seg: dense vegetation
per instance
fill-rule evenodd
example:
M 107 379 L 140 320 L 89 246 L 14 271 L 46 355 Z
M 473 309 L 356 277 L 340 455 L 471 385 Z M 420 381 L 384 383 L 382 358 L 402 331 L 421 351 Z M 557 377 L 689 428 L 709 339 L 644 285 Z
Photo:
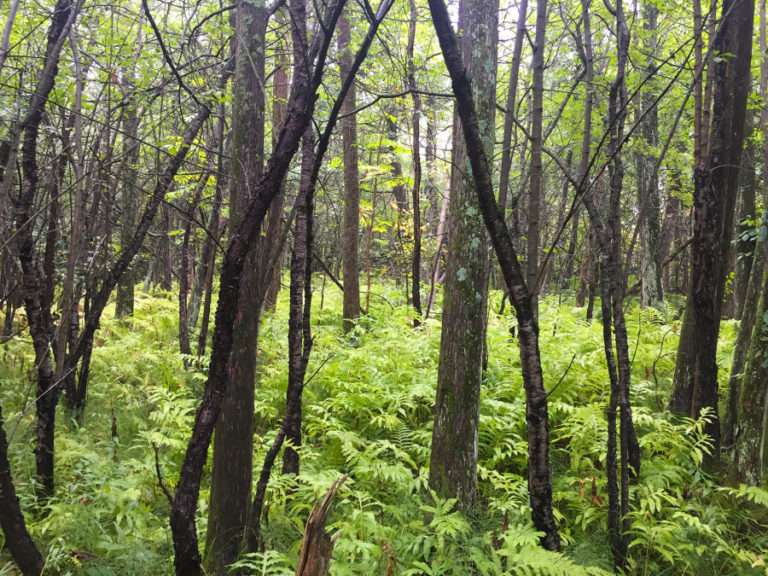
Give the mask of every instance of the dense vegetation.
M 751 0 L 670 3 L 659 0 L 311 0 L 115 0 L 11 0 L 0 7 L 0 364 L 0 574 L 266 574 L 327 575 L 768 574 L 768 475 L 768 2 Z
M 436 496 L 426 485 L 439 345 L 439 320 L 433 318 L 414 331 L 402 295 L 390 285 L 376 285 L 372 309 L 349 337 L 341 332 L 341 292 L 329 285 L 312 321 L 317 341 L 305 398 L 305 442 L 300 453 L 305 466 L 298 478 L 276 476 L 270 486 L 268 523 L 264 531 L 265 551 L 242 561 L 256 574 L 292 574 L 308 508 L 338 474 L 350 473 L 328 528 L 340 531 L 332 574 L 401 574 L 489 574 L 608 574 L 612 565 L 606 538 L 604 371 L 599 368 L 602 351 L 600 322 L 587 323 L 571 296 L 547 298 L 541 305 L 542 345 L 546 380 L 557 386 L 550 397 L 556 512 L 566 543 L 562 556 L 537 548 L 537 533 L 530 523 L 525 478 L 526 456 L 519 358 L 506 317 L 491 313 L 489 321 L 489 364 L 482 390 L 479 467 L 481 504 L 475 512 L 457 513 L 454 501 Z M 177 310 L 169 295 L 138 296 L 132 330 L 108 311 L 94 358 L 89 412 L 82 424 L 64 414 L 56 445 L 61 487 L 44 517 L 29 523 L 35 537 L 49 542 L 47 571 L 65 574 L 167 574 L 172 568 L 167 501 L 157 483 L 154 448 L 158 449 L 162 480 L 173 491 L 204 377 L 202 365 L 187 370 L 177 348 Z M 644 457 L 639 482 L 633 487 L 632 568 L 636 574 L 762 574 L 768 535 L 762 527 L 768 510 L 768 493 L 756 488 L 724 489 L 698 467 L 709 446 L 700 421 L 673 421 L 664 407 L 669 394 L 680 323 L 676 306 L 662 312 L 632 306 L 628 312 L 633 344 L 633 401 Z M 257 469 L 277 429 L 284 406 L 288 355 L 286 302 L 281 298 L 275 314 L 266 316 L 260 340 L 260 364 L 257 400 Z M 12 442 L 20 494 L 32 494 L 34 470 L 29 447 L 34 434 L 33 418 L 20 412 L 29 403 L 31 354 L 23 339 L 17 337 L 3 347 L 3 405 Z M 720 350 L 727 357 L 736 338 L 733 323 L 724 327 Z M 206 485 L 201 494 L 199 530 L 204 533 L 208 494 Z M 502 295 L 494 292 L 491 305 L 497 312 Z

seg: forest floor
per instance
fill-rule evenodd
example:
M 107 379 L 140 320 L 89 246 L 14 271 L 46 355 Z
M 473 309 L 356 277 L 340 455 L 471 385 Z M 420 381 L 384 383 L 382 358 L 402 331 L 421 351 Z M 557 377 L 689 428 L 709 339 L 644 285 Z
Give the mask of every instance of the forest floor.
M 479 457 L 480 498 L 476 509 L 465 515 L 427 489 L 428 465 L 440 337 L 440 311 L 415 330 L 403 294 L 391 285 L 375 285 L 369 313 L 347 337 L 341 330 L 341 295 L 329 283 L 323 295 L 315 293 L 312 327 L 315 338 L 304 397 L 304 436 L 299 477 L 282 477 L 276 465 L 268 492 L 269 508 L 263 531 L 265 552 L 244 560 L 250 574 L 293 575 L 303 527 L 311 504 L 341 473 L 349 473 L 328 530 L 341 530 L 330 574 L 399 574 L 404 575 L 610 574 L 611 563 L 606 531 L 607 518 L 605 460 L 608 383 L 599 317 L 589 324 L 571 297 L 546 297 L 541 302 L 541 348 L 549 405 L 555 512 L 565 545 L 561 555 L 537 548 L 538 535 L 530 523 L 526 482 L 525 410 L 517 343 L 509 334 L 510 314 L 498 315 L 501 293 L 492 294 L 488 334 L 489 360 L 482 391 Z M 177 302 L 174 294 L 137 295 L 136 314 L 130 325 L 112 318 L 110 307 L 96 339 L 87 408 L 80 424 L 60 406 L 56 442 L 56 493 L 42 514 L 34 515 L 34 386 L 33 353 L 25 335 L 0 346 L 0 398 L 11 443 L 14 477 L 33 536 L 46 552 L 46 574 L 147 575 L 172 573 L 172 545 L 168 521 L 169 505 L 157 482 L 154 446 L 166 486 L 174 489 L 204 382 L 205 361 L 195 361 L 186 369 L 177 344 Z M 632 488 L 631 564 L 634 575 L 768 574 L 763 559 L 768 552 L 768 493 L 756 488 L 726 488 L 698 466 L 708 446 L 700 421 L 674 420 L 665 409 L 670 390 L 680 324 L 677 306 L 663 313 L 630 305 L 626 314 L 631 349 L 633 414 L 644 457 L 639 478 Z M 277 312 L 265 316 L 259 341 L 259 379 L 256 397 L 256 474 L 280 424 L 287 381 L 287 290 L 282 290 Z M 737 323 L 725 322 L 720 333 L 720 382 L 727 382 Z M 198 524 L 202 542 L 206 528 L 208 485 L 201 491 Z M 0 576 L 15 574 L 7 556 L 0 556 Z

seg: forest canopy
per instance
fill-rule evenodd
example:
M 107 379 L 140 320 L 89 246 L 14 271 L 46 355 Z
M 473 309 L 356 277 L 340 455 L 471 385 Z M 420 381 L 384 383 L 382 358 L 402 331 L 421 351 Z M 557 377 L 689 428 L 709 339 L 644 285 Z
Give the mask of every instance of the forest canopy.
M 84 574 L 437 575 L 768 574 L 767 431 L 768 411 L 768 31 L 765 0 L 668 2 L 608 0 L 117 0 L 8 0 L 0 9 L 0 288 L 0 575 Z

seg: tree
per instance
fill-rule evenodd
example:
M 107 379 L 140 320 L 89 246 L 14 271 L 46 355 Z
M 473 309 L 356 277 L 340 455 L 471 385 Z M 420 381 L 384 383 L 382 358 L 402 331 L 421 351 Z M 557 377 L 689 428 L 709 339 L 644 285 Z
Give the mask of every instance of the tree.
M 734 443 L 733 459 L 730 475 L 731 481 L 736 484 L 743 483 L 754 486 L 761 486 L 764 480 L 766 457 L 764 446 L 766 429 L 765 422 L 767 387 L 768 377 L 766 373 L 766 343 L 768 339 L 768 276 L 765 272 L 766 247 L 764 231 L 768 225 L 765 208 L 756 244 L 743 313 L 732 366 L 727 406 L 723 426 L 724 443 Z M 759 36 L 761 76 L 760 81 L 760 95 L 764 105 L 761 109 L 760 124 L 763 135 L 762 152 L 763 197 L 764 207 L 768 189 L 768 141 L 765 137 L 768 133 L 768 108 L 765 103 L 768 98 L 768 59 L 765 54 L 768 49 L 768 30 L 766 26 L 766 0 L 761 0 L 760 5 L 760 31 Z
M 487 237 L 471 180 L 467 150 L 461 136 L 460 116 L 454 112 L 453 141 L 445 282 L 440 353 L 429 481 L 432 489 L 442 495 L 458 498 L 461 507 L 468 508 L 476 498 L 476 485 L 479 403 L 487 308 Z M 478 117 L 485 127 L 482 135 L 485 154 L 492 158 L 495 139 L 494 134 L 498 3 L 475 0 L 462 0 L 459 7 L 459 28 L 464 31 L 460 43 L 463 64 L 472 82 Z
M 659 8 L 655 2 L 649 1 L 643 4 L 644 47 L 648 80 L 643 91 L 640 112 L 643 116 L 641 131 L 644 149 L 638 151 L 637 164 L 638 169 L 639 221 L 642 250 L 641 301 L 644 306 L 659 307 L 663 301 L 662 278 L 662 265 L 660 245 L 660 207 L 657 160 L 655 149 L 658 145 L 658 113 L 654 94 L 658 91 L 655 80 L 658 43 L 656 35 Z
M 519 263 L 507 226 L 494 198 L 490 168 L 486 148 L 488 142 L 479 129 L 479 117 L 475 109 L 473 89 L 445 4 L 442 0 L 430 0 L 429 4 L 433 22 L 451 79 L 456 102 L 456 111 L 460 119 L 469 162 L 471 166 L 479 208 L 493 244 L 518 320 L 520 353 L 526 398 L 526 419 L 528 427 L 528 482 L 533 522 L 537 529 L 543 533 L 542 544 L 550 550 L 559 549 L 560 540 L 552 509 L 552 483 L 549 465 L 549 446 L 547 396 L 544 390 L 538 339 L 538 325 L 522 269 Z
M 320 84 L 330 40 L 344 3 L 340 1 L 329 5 L 326 12 L 320 16 L 324 32 L 315 37 L 309 48 L 295 22 L 302 22 L 305 9 L 303 0 L 298 0 L 290 5 L 292 25 L 294 60 L 306 63 L 295 70 L 287 117 L 267 167 L 254 189 L 256 193 L 247 206 L 241 222 L 231 237 L 222 267 L 209 374 L 181 471 L 178 488 L 171 511 L 171 525 L 174 543 L 176 572 L 180 575 L 195 575 L 201 572 L 200 561 L 195 524 L 195 516 L 202 472 L 214 428 L 221 412 L 222 398 L 227 389 L 230 354 L 233 347 L 234 326 L 240 297 L 240 287 L 245 261 L 272 201 L 277 194 L 304 132 L 309 124 L 315 102 L 315 94 Z M 309 69 L 309 62 L 315 62 L 314 69 Z
M 716 53 L 734 55 L 718 60 L 711 69 L 714 103 L 711 120 L 703 129 L 711 131 L 707 148 L 701 150 L 694 171 L 694 234 L 692 248 L 691 286 L 684 313 L 670 407 L 677 413 L 697 418 L 704 407 L 711 409 L 707 430 L 714 442 L 712 460 L 719 460 L 720 428 L 718 412 L 718 388 L 716 355 L 726 271 L 725 264 L 731 238 L 738 180 L 738 171 L 744 138 L 744 126 L 747 98 L 749 92 L 754 4 L 753 0 L 724 0 L 722 8 L 723 17 L 713 40 L 713 48 Z
M 245 534 L 251 497 L 254 413 L 253 409 L 256 373 L 256 360 L 260 315 L 260 284 L 263 280 L 261 241 L 260 237 L 248 249 L 242 273 L 247 280 L 241 284 L 229 363 L 227 391 L 222 402 L 221 414 L 216 424 L 216 441 L 214 445 L 206 554 L 207 568 L 215 574 L 225 574 L 229 565 L 235 561 Z M 256 185 L 261 176 L 264 151 L 264 129 L 265 39 L 268 11 L 264 0 L 256 2 L 238 1 L 235 13 L 235 36 L 233 40 L 235 67 L 233 90 L 233 128 L 230 165 L 231 173 L 230 203 L 233 209 L 230 221 L 230 243 L 244 219 L 246 210 L 257 192 Z
M 546 44 L 547 6 L 546 0 L 537 0 L 537 10 L 535 40 L 533 48 L 532 63 L 533 72 L 532 89 L 530 146 L 531 144 L 530 181 L 528 198 L 527 259 L 527 284 L 532 289 L 534 313 L 538 315 L 538 290 L 540 238 L 541 199 L 543 187 L 543 167 L 542 163 L 543 129 L 544 56 L 544 51 Z
M 421 97 L 418 90 L 415 74 L 414 53 L 418 13 L 415 0 L 410 0 L 410 17 L 407 48 L 408 68 L 408 86 L 413 100 L 412 125 L 413 138 L 412 143 L 413 180 L 412 197 L 414 219 L 413 224 L 412 291 L 412 300 L 415 313 L 414 324 L 417 328 L 421 322 L 420 317 L 422 313 L 420 288 L 421 280 L 421 254 L 422 248 L 421 233 L 421 206 L 420 202 L 422 173 L 420 134 L 421 104 Z
M 344 169 L 344 213 L 341 251 L 344 285 L 344 295 L 343 320 L 345 332 L 349 332 L 354 326 L 354 319 L 360 314 L 358 249 L 360 198 L 358 156 L 358 141 L 357 122 L 355 114 L 356 104 L 356 87 L 352 85 L 347 94 L 342 112 L 343 155 Z M 350 12 L 346 11 L 339 22 L 338 48 L 341 53 L 339 61 L 339 72 L 342 78 L 348 77 L 352 64 L 352 55 L 349 49 L 351 32 L 348 17 Z

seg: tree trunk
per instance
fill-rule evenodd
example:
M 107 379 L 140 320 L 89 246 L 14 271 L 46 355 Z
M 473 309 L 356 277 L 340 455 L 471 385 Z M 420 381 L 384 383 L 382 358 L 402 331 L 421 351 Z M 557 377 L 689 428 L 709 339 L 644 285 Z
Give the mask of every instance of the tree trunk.
M 26 314 L 35 353 L 35 362 L 37 369 L 37 386 L 36 409 L 38 421 L 37 426 L 37 443 L 35 448 L 37 495 L 39 499 L 45 499 L 53 495 L 54 485 L 54 462 L 53 457 L 55 421 L 55 411 L 60 391 L 54 374 L 51 355 L 51 339 L 53 335 L 53 323 L 50 312 L 51 302 L 47 299 L 46 280 L 35 242 L 32 220 L 34 216 L 33 210 L 38 181 L 37 146 L 39 128 L 47 100 L 56 80 L 60 52 L 81 5 L 73 6 L 71 0 L 59 0 L 54 9 L 46 50 L 44 67 L 39 74 L 37 87 L 32 97 L 28 111 L 22 121 L 14 127 L 14 134 L 23 134 L 21 161 L 22 176 L 21 189 L 14 206 L 16 230 L 16 244 L 22 271 L 22 284 Z
M 546 44 L 547 0 L 537 0 L 536 32 L 532 58 L 533 77 L 532 82 L 531 129 L 531 150 L 530 179 L 527 216 L 527 284 L 532 295 L 532 304 L 534 313 L 538 318 L 538 287 L 540 239 L 541 197 L 543 189 L 543 172 L 542 157 L 543 135 L 543 101 L 544 79 L 544 51 Z
M 273 85 L 274 89 L 272 123 L 272 143 L 274 149 L 280 129 L 285 121 L 289 91 L 289 79 L 290 61 L 287 55 L 288 45 L 284 44 L 278 47 L 277 60 L 277 67 L 274 73 Z M 283 182 L 281 191 L 270 209 L 269 219 L 267 227 L 267 237 L 281 238 L 283 234 L 283 215 L 285 203 L 285 191 L 286 183 Z M 276 257 L 277 266 L 275 270 L 271 271 L 271 280 L 266 292 L 264 307 L 270 310 L 275 308 L 281 284 L 281 272 L 280 267 L 282 260 L 282 248 L 280 248 L 281 254 Z M 276 14 L 277 25 L 285 25 L 286 21 L 284 10 L 278 10 Z
M 206 569 L 213 574 L 227 574 L 229 565 L 237 559 L 246 531 L 252 492 L 254 405 L 256 366 L 260 312 L 259 291 L 263 279 L 261 260 L 262 239 L 258 236 L 247 252 L 239 290 L 238 306 L 233 335 L 233 345 L 229 358 L 228 381 L 216 427 L 211 477 L 210 502 L 206 540 Z M 266 1 L 238 2 L 235 15 L 233 106 L 232 141 L 230 156 L 231 178 L 229 236 L 231 242 L 245 218 L 245 213 L 257 192 L 256 184 L 261 177 L 264 151 L 264 88 L 265 38 L 268 16 Z
M 343 302 L 343 324 L 345 332 L 349 332 L 354 326 L 354 320 L 360 313 L 358 246 L 359 234 L 359 214 L 360 200 L 357 131 L 357 120 L 353 113 L 356 107 L 356 91 L 353 83 L 348 92 L 341 111 L 344 116 L 341 120 L 344 169 L 344 217 L 342 239 L 342 261 L 344 289 Z M 339 58 L 339 69 L 341 78 L 347 78 L 352 65 L 352 54 L 349 48 L 351 34 L 347 11 L 345 11 L 339 22 L 338 40 Z
M 8 455 L 8 441 L 5 433 L 1 406 L 0 408 L 0 526 L 3 532 L 5 544 L 22 573 L 26 576 L 38 576 L 42 574 L 45 564 L 45 560 L 29 534 L 15 489 Z
M 723 444 L 729 447 L 737 437 L 736 427 L 742 428 L 743 424 L 738 419 L 742 380 L 755 324 L 758 319 L 763 320 L 758 314 L 758 302 L 763 307 L 767 305 L 765 301 L 759 302 L 768 248 L 765 241 L 755 243 L 754 252 L 738 335 L 733 357 L 726 408 L 723 423 Z M 763 191 L 762 197 L 763 207 L 768 206 L 768 145 L 768 27 L 766 27 L 766 0 L 760 0 L 760 32 L 759 36 L 760 52 L 760 94 L 763 105 L 761 109 L 760 125 L 763 138 L 761 147 Z M 768 227 L 768 219 L 764 208 L 761 227 Z M 751 401 L 748 396 L 745 401 Z M 754 410 L 754 405 L 748 409 Z
M 315 160 L 313 127 L 309 127 L 305 132 L 302 144 L 302 169 L 294 232 L 294 243 L 291 260 L 291 267 L 289 325 L 289 366 L 288 383 L 286 395 L 285 436 L 291 443 L 292 447 L 286 447 L 283 457 L 283 474 L 299 474 L 299 454 L 293 447 L 301 446 L 302 398 L 305 375 L 312 343 L 310 330 L 311 278 L 312 221 L 313 165 Z
M 518 17 L 512 56 L 504 122 L 504 127 L 502 143 L 502 155 L 500 169 L 499 192 L 499 205 L 506 220 L 507 201 L 512 155 L 512 136 L 515 126 L 515 121 L 517 110 L 517 89 L 523 44 L 526 33 L 526 21 L 528 0 L 520 0 L 518 7 Z
M 757 182 L 755 169 L 758 151 L 751 136 L 754 129 L 754 116 L 753 112 L 747 112 L 745 128 L 746 146 L 742 156 L 739 174 L 738 209 L 735 223 L 736 231 L 736 240 L 732 252 L 735 262 L 735 273 L 733 285 L 733 294 L 729 299 L 733 304 L 733 318 L 741 319 L 744 308 L 744 303 L 750 280 L 750 274 L 754 259 L 755 242 L 748 232 L 755 228 L 753 223 L 756 218 L 756 206 L 755 202 Z
M 418 16 L 415 0 L 410 0 L 410 17 L 407 49 L 408 65 L 408 80 L 409 88 L 412 92 L 413 107 L 412 120 L 413 139 L 412 143 L 413 181 L 412 198 L 414 219 L 413 224 L 412 291 L 412 300 L 415 313 L 414 327 L 420 326 L 422 313 L 421 304 L 421 206 L 420 202 L 422 170 L 420 144 L 421 97 L 417 91 L 417 85 L 415 75 L 414 52 L 417 20 Z
M 296 22 L 304 21 L 305 6 L 303 0 L 297 0 L 290 5 L 294 48 L 294 61 L 303 63 L 295 68 L 288 115 L 266 171 L 253 188 L 255 195 L 244 213 L 243 220 L 231 237 L 222 268 L 209 374 L 182 467 L 176 494 L 171 512 L 171 526 L 174 543 L 176 573 L 180 576 L 198 576 L 201 572 L 195 517 L 202 473 L 214 428 L 220 415 L 222 400 L 227 388 L 230 354 L 233 344 L 234 323 L 239 309 L 240 287 L 246 256 L 260 230 L 269 206 L 277 194 L 304 132 L 309 124 L 314 104 L 314 97 L 321 80 L 326 56 L 332 33 L 343 5 L 343 0 L 330 5 L 322 17 L 323 31 L 314 38 L 311 48 L 307 50 L 307 41 L 297 29 Z M 316 62 L 314 70 L 309 69 L 308 62 Z M 252 440 L 252 429 L 248 434 Z
M 764 274 L 759 302 L 740 389 L 738 409 L 737 428 L 734 434 L 734 453 L 730 476 L 731 482 L 736 485 L 744 484 L 761 487 L 763 480 L 763 471 L 765 467 L 765 453 L 764 442 L 766 426 L 766 410 L 768 406 L 768 314 L 768 275 Z
M 477 495 L 476 471 L 477 467 L 479 406 L 482 364 L 486 325 L 488 277 L 487 236 L 470 176 L 470 164 L 465 143 L 461 136 L 461 121 L 457 110 L 454 114 L 452 164 L 448 221 L 446 268 L 441 339 L 429 479 L 430 487 L 442 496 L 457 498 L 460 507 L 467 509 L 472 505 Z M 472 94 L 477 103 L 478 119 L 485 128 L 482 135 L 484 152 L 490 159 L 493 155 L 498 31 L 498 1 L 462 0 L 459 7 L 459 28 L 464 32 L 461 41 L 461 54 L 463 65 L 472 81 Z
M 197 319 L 201 300 L 203 300 L 203 314 L 198 337 L 197 356 L 203 356 L 206 346 L 212 291 L 213 272 L 216 256 L 216 250 L 221 234 L 220 218 L 226 179 L 224 163 L 224 120 L 226 109 L 224 103 L 219 103 L 216 127 L 216 135 L 218 147 L 216 175 L 216 184 L 210 216 L 208 220 L 206 233 L 197 274 L 195 276 L 195 283 L 190 301 L 190 328 L 194 328 L 197 324 Z
M 659 9 L 655 2 L 646 0 L 643 7 L 645 39 L 646 69 L 648 77 L 641 96 L 641 114 L 644 115 L 641 128 L 643 148 L 638 154 L 638 183 L 640 231 L 642 249 L 641 306 L 661 307 L 663 301 L 662 278 L 662 262 L 660 244 L 660 203 L 658 183 L 657 154 L 655 150 L 659 143 L 658 126 L 658 113 L 655 101 L 658 90 L 653 78 L 656 72 L 655 62 L 658 42 L 656 37 L 657 23 Z
M 552 483 L 549 462 L 549 450 L 547 396 L 544 390 L 538 339 L 538 326 L 531 304 L 531 298 L 508 230 L 494 197 L 488 153 L 492 146 L 480 131 L 470 79 L 466 71 L 448 12 L 443 0 L 428 0 L 433 21 L 448 70 L 451 76 L 457 111 L 462 123 L 463 133 L 480 210 L 492 241 L 518 320 L 520 353 L 523 381 L 526 393 L 526 418 L 528 430 L 528 482 L 533 522 L 537 529 L 543 533 L 542 543 L 547 549 L 559 550 L 560 540 L 552 509 Z
M 189 292 L 190 260 L 190 242 L 192 234 L 193 217 L 201 200 L 209 179 L 213 172 L 215 158 L 211 156 L 208 167 L 203 174 L 192 198 L 187 205 L 187 215 L 181 252 L 181 257 L 179 277 L 179 292 L 178 296 L 179 310 L 179 323 L 178 332 L 180 353 L 188 356 L 192 354 L 189 331 L 189 318 L 187 297 Z
M 720 435 L 716 354 L 725 279 L 725 262 L 731 237 L 740 158 L 743 145 L 746 104 L 750 88 L 750 74 L 754 0 L 725 0 L 722 9 L 723 18 L 713 43 L 716 53 L 729 53 L 734 55 L 718 62 L 711 68 L 714 85 L 714 102 L 711 136 L 707 155 L 694 169 L 694 236 L 692 250 L 691 286 L 682 325 L 674 381 L 674 389 L 670 404 L 673 412 L 697 418 L 705 406 L 712 410 L 705 432 L 712 437 L 714 444 L 711 460 L 719 460 Z
M 137 165 L 139 158 L 140 146 L 137 140 L 139 123 L 138 114 L 135 101 L 128 100 L 124 118 L 124 151 L 125 159 L 121 166 L 120 182 L 122 182 L 122 209 L 120 217 L 120 243 L 121 247 L 127 246 L 131 241 L 136 225 L 137 199 Z M 116 317 L 121 318 L 132 316 L 134 309 L 134 288 L 137 280 L 134 268 L 131 264 L 121 278 L 117 286 L 116 303 Z

